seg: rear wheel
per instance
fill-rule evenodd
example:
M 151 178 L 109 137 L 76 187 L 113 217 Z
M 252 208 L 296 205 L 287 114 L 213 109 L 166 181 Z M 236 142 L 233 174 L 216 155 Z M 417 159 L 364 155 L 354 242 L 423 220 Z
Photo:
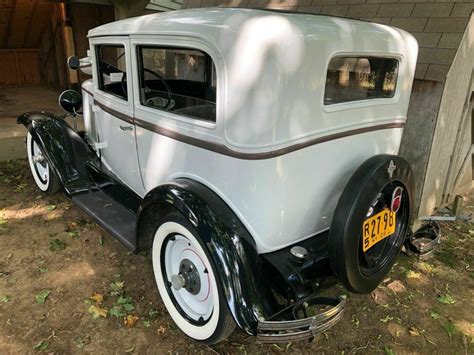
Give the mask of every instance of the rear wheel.
M 208 344 L 213 344 L 223 340 L 229 336 L 235 328 L 235 323 L 229 310 L 213 264 L 210 257 L 193 226 L 177 212 L 173 212 L 161 220 L 157 227 L 152 248 L 152 256 L 155 278 L 162 299 L 171 317 L 182 332 L 195 340 Z
M 30 168 L 34 179 L 39 189 L 43 192 L 48 194 L 52 194 L 58 192 L 61 188 L 61 184 L 59 180 L 55 174 L 52 170 L 45 157 L 42 150 L 29 132 L 28 131 L 27 138 L 27 151 L 29 163 Z
M 370 293 L 384 279 L 391 268 L 405 240 L 410 222 L 411 204 L 414 183 L 411 168 L 405 160 L 397 156 L 381 155 L 369 159 L 358 168 L 344 189 L 337 206 L 331 226 L 329 240 L 329 255 L 332 269 L 346 288 L 354 293 Z

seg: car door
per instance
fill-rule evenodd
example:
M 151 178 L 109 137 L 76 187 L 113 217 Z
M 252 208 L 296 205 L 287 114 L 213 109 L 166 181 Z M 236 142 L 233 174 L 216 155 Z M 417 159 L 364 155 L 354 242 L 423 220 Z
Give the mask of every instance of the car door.
M 99 143 L 95 146 L 100 150 L 101 161 L 112 174 L 139 195 L 144 196 L 144 189 L 140 173 L 139 164 L 137 156 L 134 116 L 132 80 L 128 80 L 132 75 L 130 55 L 129 37 L 108 37 L 103 39 L 92 39 L 91 43 L 96 65 L 96 73 L 94 83 L 94 102 L 93 107 L 96 117 Z

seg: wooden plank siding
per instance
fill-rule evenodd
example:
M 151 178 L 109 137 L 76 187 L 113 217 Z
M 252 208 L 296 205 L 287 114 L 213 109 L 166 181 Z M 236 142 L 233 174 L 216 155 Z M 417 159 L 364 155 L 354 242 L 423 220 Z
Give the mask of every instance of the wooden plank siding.
M 38 49 L 0 49 L 0 69 L 0 85 L 11 86 L 39 85 L 41 82 L 39 72 L 39 64 Z

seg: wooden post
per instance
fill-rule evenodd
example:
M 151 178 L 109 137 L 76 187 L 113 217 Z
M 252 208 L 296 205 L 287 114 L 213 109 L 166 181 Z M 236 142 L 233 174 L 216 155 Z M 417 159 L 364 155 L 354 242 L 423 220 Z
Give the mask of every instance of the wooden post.
M 64 60 L 70 57 L 75 55 L 75 51 L 73 31 L 68 13 L 67 12 L 66 4 L 61 3 L 61 16 L 62 26 L 64 45 L 65 56 Z M 77 71 L 67 68 L 69 86 L 73 85 L 77 85 L 78 79 Z
M 460 216 L 462 210 L 463 198 L 462 196 L 458 195 L 456 195 L 453 205 L 452 211 L 453 215 L 457 217 Z

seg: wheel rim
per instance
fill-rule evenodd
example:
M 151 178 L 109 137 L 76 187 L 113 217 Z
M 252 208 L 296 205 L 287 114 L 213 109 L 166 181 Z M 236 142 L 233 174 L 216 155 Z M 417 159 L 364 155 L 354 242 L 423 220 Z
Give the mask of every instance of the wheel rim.
M 158 289 L 164 304 L 173 320 L 180 329 L 187 335 L 197 340 L 206 340 L 212 337 L 218 326 L 221 314 L 220 292 L 214 270 L 205 250 L 195 235 L 186 227 L 182 224 L 171 220 L 163 223 L 159 226 L 155 234 L 152 250 L 152 257 L 154 273 Z M 179 304 L 172 290 L 173 288 L 172 282 L 173 272 L 173 268 L 169 266 L 167 270 L 165 258 L 165 251 L 172 238 L 177 236 L 178 240 L 182 238 L 187 239 L 188 243 L 191 243 L 192 248 L 197 254 L 201 258 L 199 262 L 189 258 L 183 254 L 183 258 L 173 261 L 173 264 L 179 266 L 184 259 L 191 260 L 196 268 L 201 268 L 200 261 L 206 266 L 208 273 L 210 289 L 208 299 L 213 308 L 208 317 L 201 311 L 202 320 L 195 314 L 190 312 L 189 314 L 185 312 L 186 308 L 185 304 Z M 201 283 L 198 295 L 202 294 L 202 290 L 206 289 L 207 281 L 200 278 Z M 202 268 L 200 274 L 204 274 Z M 197 300 L 203 300 L 202 297 Z
M 198 325 L 204 324 L 208 322 L 213 312 L 214 299 L 212 293 L 212 288 L 208 270 L 198 249 L 193 242 L 184 236 L 179 234 L 171 234 L 165 239 L 161 257 L 163 278 L 171 299 L 182 316 L 186 318 L 192 323 Z
M 50 183 L 51 175 L 50 168 L 40 147 L 35 141 L 30 133 L 28 133 L 27 138 L 27 151 L 29 163 L 30 168 L 34 179 L 39 189 L 44 192 L 48 191 Z
M 391 197 L 394 190 L 398 187 L 403 188 L 401 204 L 396 214 L 395 232 L 389 236 L 380 241 L 364 252 L 362 247 L 363 239 L 361 230 L 360 235 L 359 249 L 358 253 L 359 268 L 362 275 L 370 278 L 377 277 L 382 272 L 386 270 L 388 265 L 393 262 L 401 247 L 405 239 L 409 220 L 409 196 L 406 188 L 400 181 L 393 181 L 383 187 L 379 194 L 374 197 L 374 201 L 368 209 L 368 212 L 365 220 L 376 214 L 386 208 L 390 208 Z
M 43 184 L 47 184 L 49 180 L 49 167 L 40 148 L 34 140 L 32 140 L 32 159 L 35 170 L 38 178 Z

